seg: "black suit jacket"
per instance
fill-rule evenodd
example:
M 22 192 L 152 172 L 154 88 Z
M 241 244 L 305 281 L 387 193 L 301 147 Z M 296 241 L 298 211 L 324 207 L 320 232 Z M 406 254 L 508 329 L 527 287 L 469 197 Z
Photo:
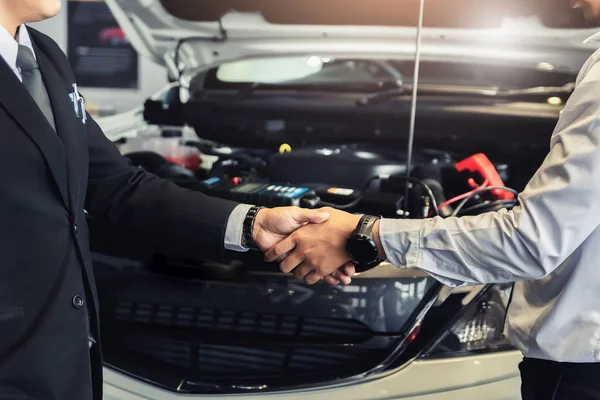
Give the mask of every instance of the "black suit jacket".
M 199 193 L 185 190 L 132 166 L 120 154 L 89 115 L 85 124 L 75 114 L 69 95 L 75 82 L 68 60 L 55 42 L 34 29 L 28 28 L 53 108 L 58 133 L 54 131 L 12 70 L 0 59 L 0 389 L 0 399 L 79 400 L 102 399 L 102 358 L 97 316 L 98 306 L 89 251 L 89 238 L 84 209 L 92 216 L 109 220 L 111 224 L 142 231 L 153 240 L 157 250 L 188 257 L 220 260 L 224 258 L 223 240 L 226 223 L 235 203 L 210 198 Z M 98 342 L 90 351 L 88 345 L 88 329 Z

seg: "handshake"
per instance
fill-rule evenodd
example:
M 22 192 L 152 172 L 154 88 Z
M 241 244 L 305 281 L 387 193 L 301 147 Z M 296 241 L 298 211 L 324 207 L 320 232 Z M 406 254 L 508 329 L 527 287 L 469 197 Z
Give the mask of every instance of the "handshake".
M 294 207 L 280 207 L 282 208 L 263 209 L 259 211 L 256 217 L 253 233 L 253 240 L 256 245 L 265 255 L 265 260 L 269 262 L 278 262 L 283 273 L 293 273 L 297 279 L 304 280 L 309 284 L 313 284 L 321 280 L 333 285 L 341 283 L 349 284 L 356 271 L 346 247 L 347 240 L 356 228 L 362 216 L 348 213 L 331 208 L 324 208 L 316 210 L 311 210 Z M 385 258 L 379 238 L 379 221 L 373 228 L 373 236 L 377 244 L 380 260 Z

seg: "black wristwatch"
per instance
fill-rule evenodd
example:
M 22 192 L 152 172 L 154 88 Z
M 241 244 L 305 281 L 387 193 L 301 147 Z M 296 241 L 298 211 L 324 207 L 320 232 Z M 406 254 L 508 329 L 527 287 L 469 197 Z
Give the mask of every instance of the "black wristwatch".
M 362 272 L 372 268 L 380 264 L 383 260 L 379 258 L 379 250 L 373 236 L 373 228 L 376 221 L 380 219 L 380 216 L 364 215 L 361 218 L 355 230 L 347 240 L 346 248 L 354 265 L 355 265 L 357 272 Z
M 243 229 L 242 238 L 243 246 L 251 250 L 259 250 L 255 243 L 253 239 L 253 234 L 256 217 L 259 211 L 266 207 L 258 206 L 253 206 L 247 213 L 243 222 Z

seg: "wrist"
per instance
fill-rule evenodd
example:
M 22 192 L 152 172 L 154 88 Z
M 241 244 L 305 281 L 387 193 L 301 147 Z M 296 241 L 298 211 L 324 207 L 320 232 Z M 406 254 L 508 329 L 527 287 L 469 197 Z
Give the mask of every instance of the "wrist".
M 363 214 L 351 214 L 348 219 L 348 224 L 345 230 L 347 234 L 346 237 L 349 237 L 356 229 L 360 221 L 363 216 Z
M 378 258 L 381 260 L 385 260 L 387 259 L 383 246 L 380 236 L 380 225 L 381 219 L 380 219 L 374 224 L 373 231 L 373 239 L 375 242 L 377 246 L 378 252 Z
M 256 243 L 258 238 L 260 237 L 260 232 L 262 231 L 264 222 L 267 217 L 268 212 L 269 214 L 269 209 L 265 208 L 260 208 L 257 212 L 256 214 L 254 226 L 252 232 L 252 239 L 253 243 Z
M 346 249 L 353 263 L 359 272 L 363 272 L 367 270 L 375 267 L 383 261 L 381 257 L 382 252 L 381 245 L 379 238 L 379 223 L 380 217 L 372 215 L 359 216 L 359 220 L 354 230 L 348 238 L 346 245 Z
M 260 216 L 261 212 L 264 207 L 252 206 L 246 215 L 243 224 L 243 246 L 251 250 L 258 250 L 256 243 L 256 239 L 260 233 L 262 220 L 263 216 Z

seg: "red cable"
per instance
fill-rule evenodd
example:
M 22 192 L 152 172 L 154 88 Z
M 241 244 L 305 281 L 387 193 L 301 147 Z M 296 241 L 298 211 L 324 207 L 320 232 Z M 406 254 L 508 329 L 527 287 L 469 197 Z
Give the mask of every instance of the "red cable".
M 448 200 L 444 202 L 438 206 L 438 210 L 440 210 L 449 205 L 457 201 L 462 200 L 467 197 L 481 190 L 481 189 L 486 187 L 489 183 L 489 179 L 485 179 L 485 180 L 481 185 L 469 192 L 460 195 Z

